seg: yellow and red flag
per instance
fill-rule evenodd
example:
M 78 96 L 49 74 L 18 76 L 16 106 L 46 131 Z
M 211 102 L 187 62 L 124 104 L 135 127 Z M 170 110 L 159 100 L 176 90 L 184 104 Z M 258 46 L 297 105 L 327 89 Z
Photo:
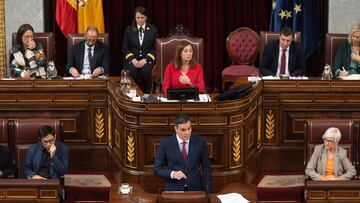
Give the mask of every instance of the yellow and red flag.
M 56 3 L 56 20 L 58 25 L 65 36 L 69 33 L 76 33 L 77 31 L 77 0 L 57 0 Z
M 105 29 L 104 28 L 104 24 L 103 9 L 102 0 L 57 0 L 56 5 L 56 21 L 64 35 L 67 36 L 68 33 L 84 33 L 87 27 L 91 25 L 97 27 L 100 33 L 104 33 Z
M 78 31 L 79 33 L 83 33 L 85 32 L 87 27 L 91 25 L 97 27 L 99 31 L 99 33 L 104 33 L 104 24 L 103 9 L 102 0 L 80 0 L 78 6 Z

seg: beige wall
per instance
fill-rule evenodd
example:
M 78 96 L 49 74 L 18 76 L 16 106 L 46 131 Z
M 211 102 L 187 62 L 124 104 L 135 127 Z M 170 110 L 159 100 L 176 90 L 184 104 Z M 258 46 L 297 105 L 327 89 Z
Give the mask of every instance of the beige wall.
M 360 22 L 360 1 L 358 0 L 329 0 L 329 19 L 328 32 L 333 33 L 348 33 L 353 24 Z

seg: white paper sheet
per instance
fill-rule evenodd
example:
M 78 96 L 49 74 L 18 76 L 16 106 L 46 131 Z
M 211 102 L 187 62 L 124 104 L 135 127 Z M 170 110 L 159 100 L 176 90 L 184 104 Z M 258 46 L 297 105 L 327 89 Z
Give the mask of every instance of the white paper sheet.
M 216 196 L 221 200 L 222 203 L 246 203 L 250 202 L 241 195 L 242 194 L 236 193 L 230 193 L 228 194 L 220 195 Z

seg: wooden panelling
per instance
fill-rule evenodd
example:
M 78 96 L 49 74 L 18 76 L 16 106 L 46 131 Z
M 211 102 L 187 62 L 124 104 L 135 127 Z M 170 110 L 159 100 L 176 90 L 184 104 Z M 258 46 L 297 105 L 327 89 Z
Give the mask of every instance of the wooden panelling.
M 91 101 L 107 101 L 107 95 L 105 94 L 91 94 Z
M 314 97 L 314 102 L 325 103 L 342 103 L 346 101 L 346 97 L 345 94 L 315 94 Z
M 28 188 L 30 189 L 17 188 L 11 189 L 13 188 L 6 190 L 6 196 L 7 198 L 20 199 L 36 199 L 38 194 L 38 191 L 35 189 Z
M 230 117 L 230 124 L 235 124 L 240 123 L 244 121 L 244 117 L 243 114 L 238 114 L 240 115 L 234 115 Z
M 168 118 L 166 117 L 140 117 L 140 125 L 168 125 Z
M 130 115 L 124 114 L 124 121 L 129 123 L 132 124 L 137 124 L 136 116 L 132 116 Z
M 18 97 L 19 102 L 49 102 L 53 100 L 53 96 L 52 94 L 48 94 L 44 93 L 45 94 L 27 93 L 21 93 L 23 94 L 19 94 Z
M 70 81 L 62 80 L 35 80 L 34 83 L 34 87 L 43 88 L 61 88 L 70 87 Z
M 54 94 L 54 99 L 55 101 L 64 102 L 86 102 L 90 100 L 89 98 L 89 94 L 77 93 L 76 94 L 64 93 L 63 94 L 57 93 L 58 94 Z
M 199 117 L 199 125 L 223 125 L 227 124 L 227 118 L 225 117 L 212 117 L 208 116 L 210 117 Z
M 16 102 L 17 100 L 17 95 L 15 94 L 0 94 L 0 102 Z
M 312 102 L 313 98 L 312 100 L 312 94 L 283 94 L 285 95 L 281 95 L 280 100 L 282 102 L 301 103 L 300 102 L 304 103 L 305 102 Z
M 74 119 L 68 118 L 70 119 L 63 118 L 59 120 L 63 123 L 63 127 L 64 133 L 72 133 L 76 132 L 76 120 Z

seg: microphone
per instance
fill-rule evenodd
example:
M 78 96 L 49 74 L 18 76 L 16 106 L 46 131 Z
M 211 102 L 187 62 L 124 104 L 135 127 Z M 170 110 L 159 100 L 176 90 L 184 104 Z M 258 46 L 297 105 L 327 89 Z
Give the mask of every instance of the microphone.
M 159 187 L 157 192 L 157 196 L 156 203 L 160 203 L 160 198 L 159 200 L 160 192 L 160 187 Z

